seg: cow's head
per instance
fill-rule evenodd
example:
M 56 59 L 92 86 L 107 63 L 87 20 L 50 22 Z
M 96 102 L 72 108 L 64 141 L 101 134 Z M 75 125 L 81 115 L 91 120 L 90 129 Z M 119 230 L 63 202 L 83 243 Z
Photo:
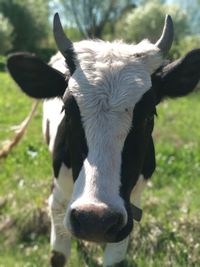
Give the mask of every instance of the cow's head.
M 151 140 L 151 135 L 153 128 L 153 119 L 157 104 L 166 96 L 180 96 L 190 92 L 199 80 L 200 50 L 194 50 L 183 58 L 162 68 L 164 61 L 163 56 L 171 47 L 173 36 L 173 25 L 170 15 L 166 17 L 164 29 L 161 37 L 155 45 L 146 40 L 136 45 L 129 45 L 118 42 L 113 43 L 89 40 L 73 44 L 64 34 L 57 14 L 54 20 L 54 34 L 59 49 L 66 60 L 66 75 L 62 74 L 33 55 L 27 54 L 14 54 L 8 60 L 8 68 L 12 76 L 26 94 L 35 98 L 46 98 L 59 97 L 63 99 L 63 111 L 65 115 L 59 127 L 54 149 L 53 160 L 54 174 L 58 176 L 64 153 L 65 153 L 64 163 L 73 170 L 74 187 L 70 203 L 66 213 L 65 224 L 76 237 L 96 241 L 116 242 L 125 238 L 133 228 L 133 214 L 130 202 L 130 194 L 142 172 L 146 177 L 151 173 L 143 172 L 144 162 Z

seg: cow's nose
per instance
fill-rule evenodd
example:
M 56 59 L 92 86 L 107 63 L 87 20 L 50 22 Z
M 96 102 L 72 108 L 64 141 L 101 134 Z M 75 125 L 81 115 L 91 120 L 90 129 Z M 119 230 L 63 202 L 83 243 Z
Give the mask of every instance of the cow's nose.
M 83 206 L 72 209 L 70 215 L 70 219 L 72 230 L 73 235 L 79 238 L 84 239 L 89 241 L 100 242 L 114 242 L 118 232 L 119 232 L 124 225 L 123 215 L 120 213 L 107 208 L 96 205 L 91 205 Z

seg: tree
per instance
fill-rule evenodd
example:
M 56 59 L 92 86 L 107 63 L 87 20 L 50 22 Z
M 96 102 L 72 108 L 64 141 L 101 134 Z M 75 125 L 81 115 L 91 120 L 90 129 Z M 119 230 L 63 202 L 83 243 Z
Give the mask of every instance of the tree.
M 152 1 L 140 6 L 131 12 L 122 17 L 118 22 L 116 26 L 116 38 L 122 38 L 129 42 L 138 42 L 145 38 L 147 38 L 154 42 L 158 39 L 161 33 L 163 27 L 165 15 L 170 13 L 174 22 L 175 34 L 174 38 L 176 42 L 181 37 L 186 35 L 189 31 L 188 23 L 186 14 L 177 6 L 171 5 L 163 5 L 158 1 Z
M 111 0 L 107 1 L 99 0 L 60 0 L 60 4 L 61 3 L 65 11 L 65 15 L 68 19 L 68 24 L 76 25 L 80 32 L 83 37 L 88 38 L 101 38 L 107 23 L 116 21 L 121 15 L 124 12 L 128 9 L 136 7 L 132 0 Z
M 41 0 L 37 0 L 33 1 L 29 0 L 0 0 L 0 9 L 3 14 L 9 21 L 13 28 L 13 36 L 12 45 L 14 50 L 29 50 L 34 51 L 47 36 L 48 32 L 48 0 L 43 1 Z
M 199 48 L 200 46 L 200 36 L 198 35 L 188 35 L 190 36 L 185 36 L 185 38 L 183 38 L 173 45 L 171 50 L 171 54 L 173 59 L 176 59 L 184 55 L 189 51 L 192 49 Z
M 174 2 L 180 6 L 187 14 L 189 22 L 189 26 L 192 33 L 196 34 L 200 34 L 200 29 L 199 25 L 200 17 L 200 0 L 189 0 L 191 1 L 185 0 L 174 0 Z
M 13 29 L 11 25 L 7 19 L 0 13 L 0 54 L 5 54 L 8 50 L 12 48 L 12 37 L 11 35 L 13 31 Z

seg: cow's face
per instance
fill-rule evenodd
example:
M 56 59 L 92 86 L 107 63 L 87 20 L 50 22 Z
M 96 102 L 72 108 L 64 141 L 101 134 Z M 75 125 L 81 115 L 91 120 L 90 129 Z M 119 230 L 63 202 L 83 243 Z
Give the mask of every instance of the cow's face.
M 74 74 L 69 80 L 68 87 L 63 97 L 65 113 L 66 126 L 71 135 L 67 137 L 71 156 L 71 163 L 75 182 L 72 197 L 67 210 L 65 223 L 70 231 L 79 237 L 96 241 L 117 241 L 123 238 L 132 228 L 132 217 L 129 199 L 131 190 L 136 183 L 141 170 L 144 154 L 141 150 L 145 149 L 146 118 L 154 113 L 155 103 L 153 94 L 148 92 L 151 87 L 151 72 L 163 62 L 158 49 L 146 42 L 137 46 L 130 46 L 118 43 L 113 44 L 100 42 L 85 41 L 74 47 L 79 64 Z M 125 155 L 132 146 L 131 160 L 134 167 L 133 173 L 128 169 L 132 169 Z M 138 111 L 143 102 L 141 100 L 145 94 L 148 99 L 150 107 L 143 105 L 140 109 L 144 115 L 140 116 Z M 150 52 L 144 52 L 144 47 L 149 47 Z M 132 174 L 126 176 L 127 172 Z
M 53 156 L 53 165 L 56 178 L 61 167 L 60 154 L 65 154 L 64 162 L 68 167 L 72 167 L 74 182 L 74 187 L 71 200 L 68 206 L 64 222 L 67 227 L 76 237 L 96 241 L 116 242 L 125 238 L 131 231 L 133 224 L 133 216 L 130 203 L 130 194 L 135 185 L 142 170 L 153 127 L 153 116 L 155 112 L 155 105 L 165 96 L 176 96 L 185 94 L 193 89 L 199 78 L 199 73 L 191 62 L 200 58 L 198 50 L 167 68 L 162 68 L 152 76 L 153 72 L 163 64 L 162 54 L 170 47 L 172 41 L 168 27 L 171 23 L 168 18 L 162 38 L 154 45 L 146 41 L 134 46 L 121 43 L 112 43 L 85 41 L 73 45 L 58 28 L 60 22 L 55 20 L 55 34 L 58 45 L 66 59 L 69 68 L 65 67 L 67 75 L 63 75 L 34 56 L 23 54 L 14 55 L 8 59 L 8 68 L 12 76 L 26 93 L 32 97 L 41 98 L 62 97 L 64 117 L 58 129 Z M 183 84 L 181 78 L 184 72 L 184 82 L 187 75 L 192 76 L 190 72 L 194 73 L 192 84 L 188 78 L 187 88 L 184 92 L 178 91 Z M 178 90 L 171 93 L 170 88 L 172 77 L 174 87 L 178 86 Z
M 59 48 L 67 60 L 68 56 L 67 46 L 72 51 L 76 63 L 63 98 L 66 111 L 67 124 L 71 133 L 69 153 L 75 155 L 71 162 L 75 182 L 71 200 L 66 213 L 65 224 L 75 236 L 88 240 L 116 242 L 126 237 L 132 228 L 132 215 L 130 207 L 130 192 L 136 183 L 142 168 L 145 155 L 146 144 L 150 136 L 144 132 L 152 133 L 147 128 L 146 118 L 156 109 L 153 94 L 149 94 L 148 100 L 151 104 L 150 110 L 143 105 L 143 118 L 134 110 L 136 105 L 151 88 L 151 75 L 163 62 L 162 54 L 172 45 L 173 26 L 170 17 L 167 18 L 163 37 L 155 45 L 146 40 L 136 45 L 129 45 L 117 42 L 109 43 L 98 41 L 83 41 L 73 45 L 65 37 L 58 17 L 56 16 L 54 22 L 54 34 Z M 135 172 L 126 172 L 123 170 L 131 167 L 126 155 L 130 153 L 130 145 L 135 156 L 131 154 Z M 81 129 L 82 135 L 79 140 L 75 140 L 75 133 Z M 75 109 L 77 116 L 73 115 Z M 81 147 L 86 149 L 81 151 Z

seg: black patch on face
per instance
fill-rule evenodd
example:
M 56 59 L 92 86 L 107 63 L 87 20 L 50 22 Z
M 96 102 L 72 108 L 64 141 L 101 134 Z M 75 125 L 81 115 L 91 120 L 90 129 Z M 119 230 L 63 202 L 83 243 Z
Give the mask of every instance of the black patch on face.
M 54 173 L 55 177 L 58 177 L 59 171 L 62 163 L 64 163 L 68 168 L 72 167 L 73 179 L 76 180 L 83 164 L 83 162 L 87 155 L 88 151 L 87 145 L 84 132 L 82 125 L 80 111 L 76 102 L 75 98 L 69 93 L 65 96 L 64 100 L 64 105 L 65 115 L 61 123 L 58 128 L 53 154 L 53 163 Z
M 145 179 L 146 179 L 150 178 L 155 170 L 156 166 L 155 151 L 153 140 L 152 136 L 151 135 L 148 144 L 144 161 L 142 170 L 141 174 L 142 173 Z
M 122 153 L 121 179 L 121 195 L 125 201 L 129 201 L 130 195 L 133 188 L 137 181 L 140 174 L 144 174 L 146 178 L 153 172 L 155 165 L 155 161 L 154 148 L 153 141 L 151 135 L 153 130 L 154 124 L 154 114 L 156 114 L 154 98 L 154 94 L 153 90 L 149 90 L 136 105 L 133 112 L 133 116 L 132 127 L 125 141 L 124 146 Z M 150 158 L 150 164 L 147 162 Z
M 152 174 L 155 169 L 155 156 L 154 149 L 153 140 L 151 135 L 153 130 L 154 124 L 154 115 L 156 114 L 155 103 L 155 98 L 153 90 L 149 90 L 135 106 L 133 114 L 132 127 L 125 141 L 124 146 L 122 153 L 121 178 L 121 183 L 120 194 L 125 201 L 125 205 L 128 215 L 128 222 L 124 229 L 122 229 L 122 233 L 124 230 L 125 232 L 133 226 L 132 220 L 133 216 L 131 209 L 130 200 L 131 191 L 136 184 L 140 174 L 143 174 L 145 178 L 149 178 Z

